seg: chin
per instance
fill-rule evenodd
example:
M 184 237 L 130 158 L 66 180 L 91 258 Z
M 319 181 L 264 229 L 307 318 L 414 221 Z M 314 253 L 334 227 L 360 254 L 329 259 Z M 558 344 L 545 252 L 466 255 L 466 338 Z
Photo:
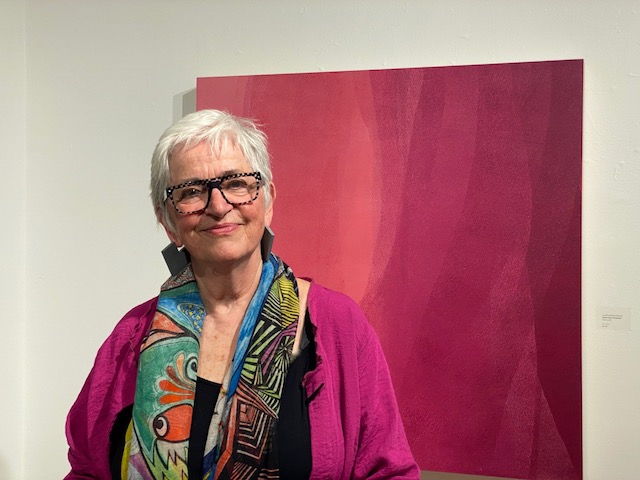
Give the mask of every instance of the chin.
M 213 251 L 206 252 L 204 255 L 192 255 L 192 258 L 197 262 L 213 264 L 223 264 L 236 263 L 244 261 L 250 261 L 254 255 L 261 255 L 258 249 L 251 251 L 241 250 L 233 248 L 223 249 L 218 248 Z

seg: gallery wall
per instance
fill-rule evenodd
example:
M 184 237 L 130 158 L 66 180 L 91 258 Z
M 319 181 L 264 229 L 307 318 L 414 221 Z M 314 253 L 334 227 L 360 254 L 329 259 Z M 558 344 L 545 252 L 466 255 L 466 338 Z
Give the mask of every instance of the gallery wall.
M 0 175 L 2 186 L 2 197 L 5 201 L 0 211 L 0 223 L 3 232 L 0 242 L 0 322 L 2 327 L 0 337 L 0 383 L 4 392 L 0 396 L 0 407 L 2 414 L 3 433 L 0 437 L 0 478 L 23 479 L 24 423 L 25 416 L 24 399 L 26 382 L 25 355 L 25 254 L 26 202 L 25 185 L 26 180 L 25 131 L 25 94 L 26 90 L 25 65 L 24 2 L 15 0 L 0 2 L 0 104 L 2 111 L 0 118 L 0 136 L 2 143 L 0 158 Z
M 135 2 L 10 0 L 2 5 L 0 25 L 2 44 L 2 173 L 4 192 L 2 250 L 2 382 L 11 387 L 0 402 L 12 438 L 0 441 L 0 477 L 10 479 L 61 478 L 67 470 L 64 418 L 90 368 L 96 350 L 126 310 L 154 295 L 167 273 L 159 253 L 166 240 L 155 224 L 147 193 L 149 156 L 161 131 L 182 114 L 184 94 L 195 87 L 195 77 L 455 65 L 583 58 L 585 63 L 583 206 L 583 343 L 584 475 L 589 480 L 633 479 L 639 469 L 640 419 L 636 411 L 640 396 L 640 340 L 637 329 L 640 254 L 637 250 L 640 172 L 640 33 L 637 28 L 640 2 L 506 1 L 352 1 L 348 2 L 276 1 L 216 2 L 139 0 Z M 623 312 L 630 321 L 628 329 L 601 328 L 596 321 L 600 314 Z

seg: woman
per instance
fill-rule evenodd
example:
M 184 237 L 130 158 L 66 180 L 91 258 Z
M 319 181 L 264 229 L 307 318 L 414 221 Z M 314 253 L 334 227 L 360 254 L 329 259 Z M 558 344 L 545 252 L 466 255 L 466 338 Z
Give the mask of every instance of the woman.
M 122 319 L 98 352 L 95 365 L 67 419 L 67 433 L 71 471 L 66 478 L 182 479 L 187 478 L 419 478 L 419 472 L 408 447 L 383 354 L 376 337 L 359 308 L 347 297 L 297 277 L 279 258 L 270 253 L 270 229 L 275 195 L 264 134 L 251 122 L 213 109 L 190 114 L 163 133 L 152 157 L 151 194 L 157 217 L 174 246 L 182 249 L 185 261 L 162 287 L 159 296 L 133 309 Z

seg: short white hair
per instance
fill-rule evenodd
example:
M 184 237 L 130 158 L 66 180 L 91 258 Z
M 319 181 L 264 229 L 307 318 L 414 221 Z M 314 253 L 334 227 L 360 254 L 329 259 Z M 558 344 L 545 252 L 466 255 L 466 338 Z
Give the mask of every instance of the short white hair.
M 267 205 L 271 202 L 270 188 L 272 177 L 270 162 L 267 146 L 267 138 L 264 132 L 259 129 L 255 122 L 245 118 L 235 116 L 223 111 L 209 109 L 200 111 L 187 115 L 166 130 L 159 139 L 152 156 L 150 186 L 152 203 L 155 211 L 162 214 L 166 222 L 172 223 L 168 214 L 165 199 L 165 191 L 169 186 L 170 177 L 169 162 L 172 154 L 177 150 L 183 149 L 188 150 L 204 141 L 209 143 L 213 150 L 219 150 L 225 142 L 230 142 L 240 149 L 253 170 L 260 173 L 264 187 L 263 194 Z

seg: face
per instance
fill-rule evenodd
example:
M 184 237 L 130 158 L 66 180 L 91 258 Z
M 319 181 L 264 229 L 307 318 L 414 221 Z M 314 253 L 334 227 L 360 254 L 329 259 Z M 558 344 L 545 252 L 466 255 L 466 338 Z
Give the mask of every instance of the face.
M 234 206 L 227 203 L 218 189 L 212 189 L 210 203 L 203 212 L 186 215 L 179 214 L 168 200 L 167 209 L 175 227 L 173 230 L 164 219 L 160 219 L 170 239 L 178 246 L 184 245 L 189 252 L 194 263 L 212 264 L 213 266 L 260 259 L 260 241 L 264 231 L 264 227 L 270 225 L 272 214 L 272 204 L 275 197 L 275 190 L 272 184 L 268 186 L 261 186 L 258 198 L 250 204 Z M 170 178 L 170 185 L 180 184 L 190 180 L 214 178 L 235 173 L 242 173 L 254 171 L 239 148 L 227 141 L 219 151 L 213 151 L 208 143 L 203 142 L 188 150 L 178 150 L 172 154 L 169 162 Z M 264 188 L 271 188 L 272 199 L 269 205 L 265 205 Z

